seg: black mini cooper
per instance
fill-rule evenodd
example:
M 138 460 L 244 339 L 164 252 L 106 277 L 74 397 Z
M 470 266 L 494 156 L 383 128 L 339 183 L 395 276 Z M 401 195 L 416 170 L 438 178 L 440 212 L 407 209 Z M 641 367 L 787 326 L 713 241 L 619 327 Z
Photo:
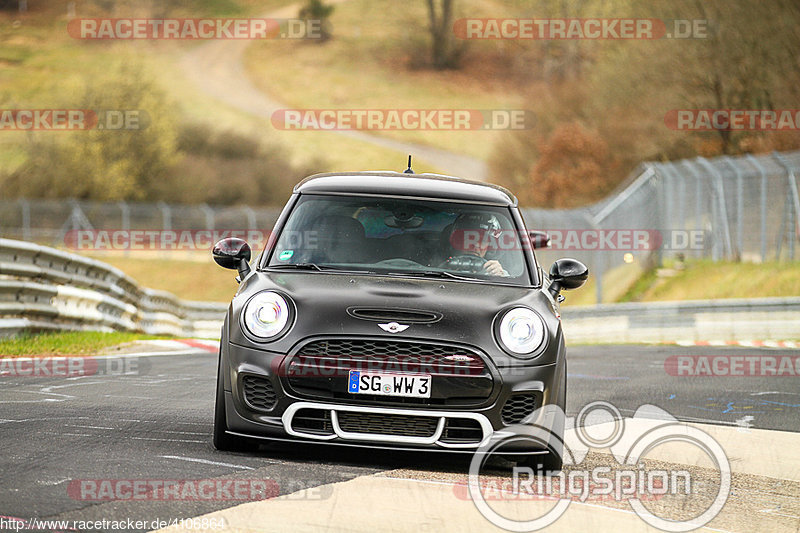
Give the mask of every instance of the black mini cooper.
M 571 259 L 556 260 L 545 277 L 532 250 L 548 243 L 546 234 L 526 230 L 515 197 L 502 187 L 438 175 L 388 172 L 359 172 L 313 175 L 296 186 L 265 249 L 251 265 L 249 245 L 238 239 L 225 239 L 214 246 L 213 257 L 220 266 L 238 270 L 241 285 L 228 310 L 221 335 L 213 442 L 219 450 L 244 449 L 261 439 L 373 447 L 472 452 L 497 431 L 523 423 L 537 423 L 531 415 L 541 407 L 554 404 L 564 408 L 566 395 L 566 353 L 559 312 L 560 290 L 578 288 L 588 279 L 587 267 Z M 560 467 L 560 451 L 516 447 L 509 452 L 553 469 Z

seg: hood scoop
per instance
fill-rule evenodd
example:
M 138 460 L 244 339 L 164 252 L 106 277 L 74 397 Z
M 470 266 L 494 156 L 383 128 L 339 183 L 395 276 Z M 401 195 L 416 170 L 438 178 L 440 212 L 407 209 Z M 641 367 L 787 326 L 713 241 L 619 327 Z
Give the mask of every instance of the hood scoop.
M 442 319 L 442 314 L 437 312 L 418 310 L 404 309 L 382 308 L 351 307 L 347 309 L 347 313 L 351 316 L 358 319 L 383 322 L 383 321 L 407 323 L 422 324 L 434 323 Z

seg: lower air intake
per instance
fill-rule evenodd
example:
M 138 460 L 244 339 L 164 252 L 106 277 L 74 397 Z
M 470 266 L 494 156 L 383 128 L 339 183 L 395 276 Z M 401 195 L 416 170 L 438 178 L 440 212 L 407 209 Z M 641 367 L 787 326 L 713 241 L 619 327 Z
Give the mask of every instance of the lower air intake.
M 394 415 L 340 411 L 337 415 L 340 428 L 345 432 L 415 437 L 431 437 L 435 432 L 440 419 L 434 417 L 405 415 Z

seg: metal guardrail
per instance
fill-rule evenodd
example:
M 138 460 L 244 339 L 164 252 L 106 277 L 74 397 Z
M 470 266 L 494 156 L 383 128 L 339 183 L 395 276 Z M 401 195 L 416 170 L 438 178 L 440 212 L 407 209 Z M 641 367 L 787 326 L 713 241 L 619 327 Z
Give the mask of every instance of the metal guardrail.
M 594 343 L 627 342 L 724 341 L 777 340 L 800 340 L 800 297 L 782 298 L 733 299 L 702 301 L 627 303 L 569 307 L 562 308 L 563 326 L 568 341 Z
M 119 330 L 192 337 L 218 337 L 227 303 L 185 301 L 168 292 L 144 288 L 120 270 L 96 260 L 28 242 L 0 238 L 0 336 L 14 334 L 23 330 L 80 330 L 87 329 L 105 331 Z
M 22 241 L 0 239 L 0 337 L 24 330 L 119 330 L 192 337 L 218 337 L 227 304 L 221 303 L 184 301 L 167 292 L 143 288 L 120 270 L 93 259 Z M 800 339 L 800 297 L 785 298 L 609 304 L 563 308 L 564 329 L 569 342 L 671 342 L 686 340 Z

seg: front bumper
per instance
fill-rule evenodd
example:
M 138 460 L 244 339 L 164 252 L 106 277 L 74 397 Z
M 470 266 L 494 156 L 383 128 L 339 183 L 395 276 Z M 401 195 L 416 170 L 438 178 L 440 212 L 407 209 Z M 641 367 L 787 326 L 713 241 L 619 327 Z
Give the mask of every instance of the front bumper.
M 554 364 L 498 368 L 484 355 L 487 370 L 491 373 L 491 383 L 488 394 L 483 383 L 480 395 L 467 402 L 455 402 L 392 404 L 383 399 L 368 403 L 344 397 L 318 398 L 298 393 L 281 370 L 288 356 L 224 342 L 223 347 L 223 363 L 226 412 L 229 432 L 236 435 L 275 440 L 286 440 L 352 446 L 448 451 L 474 451 L 487 438 L 544 405 L 555 403 L 563 367 L 563 352 Z M 245 378 L 264 386 L 258 390 L 261 398 L 267 397 L 269 401 L 254 405 L 252 387 L 245 393 Z M 511 452 L 542 453 L 542 450 L 524 449 L 518 445 L 511 448 Z M 547 420 L 535 419 L 525 421 L 547 426 Z M 442 386 L 457 378 L 440 377 Z M 437 376 L 433 377 L 432 387 L 437 388 Z M 516 414 L 513 420 L 509 418 L 509 413 Z

